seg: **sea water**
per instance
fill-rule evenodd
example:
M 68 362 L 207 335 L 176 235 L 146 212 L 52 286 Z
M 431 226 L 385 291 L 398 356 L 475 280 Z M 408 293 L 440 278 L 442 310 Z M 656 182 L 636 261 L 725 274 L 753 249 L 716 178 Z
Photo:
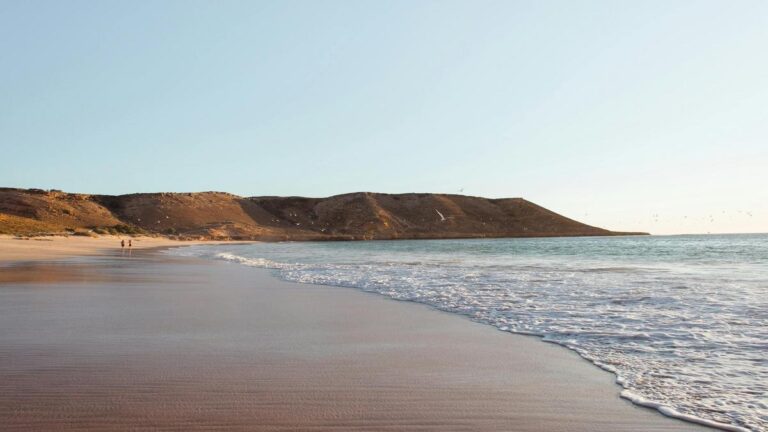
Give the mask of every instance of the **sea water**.
M 174 254 L 198 256 L 271 269 L 282 279 L 296 282 L 358 288 L 396 299 L 424 303 L 444 311 L 461 314 L 504 331 L 538 336 L 571 349 L 598 366 L 614 373 L 623 389 L 622 397 L 672 416 L 732 430 L 768 431 L 768 235 L 656 236 L 522 239 L 426 240 L 343 242 L 262 243 L 246 245 L 193 246 L 169 251 Z

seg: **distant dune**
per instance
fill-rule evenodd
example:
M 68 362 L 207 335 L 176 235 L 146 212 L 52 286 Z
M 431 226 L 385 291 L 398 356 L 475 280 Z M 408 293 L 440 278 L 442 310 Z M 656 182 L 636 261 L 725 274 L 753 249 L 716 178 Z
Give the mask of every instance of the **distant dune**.
M 440 239 L 447 238 L 590 236 L 624 235 L 641 233 L 614 232 L 584 224 L 562 216 L 521 198 L 491 199 L 459 195 L 421 193 L 387 194 L 360 192 L 321 198 L 286 197 L 242 197 L 223 192 L 130 194 L 116 196 L 79 194 L 31 189 L 0 188 L 0 233 L 23 235 L 66 232 L 86 234 L 93 233 L 148 233 L 184 238 L 278 240 Z

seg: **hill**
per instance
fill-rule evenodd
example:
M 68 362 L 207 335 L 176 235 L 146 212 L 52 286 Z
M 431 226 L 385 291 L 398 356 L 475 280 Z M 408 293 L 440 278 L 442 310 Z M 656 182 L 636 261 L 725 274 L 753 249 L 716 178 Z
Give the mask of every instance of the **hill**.
M 0 188 L 0 233 L 27 235 L 58 232 L 137 233 L 158 234 L 187 238 L 278 240 L 339 240 L 516 237 L 593 236 L 643 234 L 614 232 L 584 224 L 560 215 L 521 198 L 491 199 L 459 195 L 422 193 L 390 194 L 359 192 L 323 198 L 283 197 L 242 197 L 223 192 L 130 194 L 117 196 L 80 194 L 32 189 Z

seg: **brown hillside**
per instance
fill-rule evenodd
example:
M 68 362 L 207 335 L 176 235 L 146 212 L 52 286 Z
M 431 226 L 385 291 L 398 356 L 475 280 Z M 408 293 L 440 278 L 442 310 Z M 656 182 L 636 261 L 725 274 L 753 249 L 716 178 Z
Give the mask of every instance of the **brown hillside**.
M 97 226 L 112 226 L 123 223 L 110 212 L 110 211 L 94 201 L 92 196 L 81 194 L 73 194 L 54 191 L 7 189 L 0 189 L 0 214 L 19 217 L 15 222 L 23 224 L 23 219 L 28 219 L 30 226 L 40 227 L 44 226 L 57 229 Z
M 629 234 L 612 232 L 580 223 L 557 214 L 521 198 L 497 199 L 441 194 L 400 194 L 354 193 L 322 198 L 282 197 L 258 197 L 246 198 L 222 192 L 135 194 L 116 196 L 72 194 L 55 191 L 0 189 L 0 232 L 23 234 L 70 230 L 91 230 L 118 229 L 122 232 L 142 232 L 189 237 L 257 239 L 268 240 L 327 240 L 505 237 L 566 236 L 591 236 Z

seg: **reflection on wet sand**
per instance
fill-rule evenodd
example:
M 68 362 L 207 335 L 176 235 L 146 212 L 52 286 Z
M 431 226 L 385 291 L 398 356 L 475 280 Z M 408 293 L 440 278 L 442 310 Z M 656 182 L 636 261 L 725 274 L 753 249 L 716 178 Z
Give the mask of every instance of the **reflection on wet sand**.
M 5 430 L 408 430 L 628 431 L 697 430 L 696 426 L 670 419 L 620 400 L 611 376 L 580 360 L 575 354 L 532 338 L 509 335 L 452 315 L 351 290 L 279 282 L 261 270 L 226 264 L 139 257 L 132 260 L 106 257 L 91 261 L 1 267 L 5 282 L 0 285 L 0 422 Z

